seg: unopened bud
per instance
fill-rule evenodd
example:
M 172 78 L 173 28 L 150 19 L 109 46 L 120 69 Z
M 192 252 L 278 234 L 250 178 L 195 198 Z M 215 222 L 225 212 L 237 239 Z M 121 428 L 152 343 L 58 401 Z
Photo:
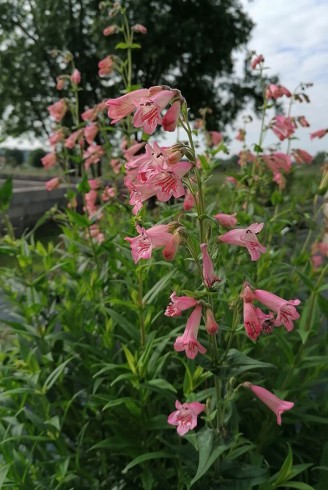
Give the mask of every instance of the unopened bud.
M 217 333 L 219 326 L 214 317 L 214 316 L 213 312 L 211 308 L 207 308 L 206 311 L 206 329 L 208 334 L 210 335 L 214 335 Z

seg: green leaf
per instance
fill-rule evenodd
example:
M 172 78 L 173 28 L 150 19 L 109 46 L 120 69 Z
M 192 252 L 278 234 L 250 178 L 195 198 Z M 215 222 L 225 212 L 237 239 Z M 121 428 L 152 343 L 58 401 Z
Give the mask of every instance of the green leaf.
M 0 188 L 0 210 L 3 211 L 8 210 L 13 191 L 13 186 L 12 177 L 9 177 Z
M 72 359 L 76 356 L 72 356 L 66 360 L 54 369 L 47 378 L 42 388 L 42 393 L 47 393 L 48 390 L 52 387 L 63 372 L 68 363 L 72 361 Z
M 144 384 L 144 385 L 152 387 L 154 389 L 159 392 L 166 391 L 170 391 L 174 393 L 178 392 L 177 391 L 175 387 L 170 383 L 164 379 L 160 378 L 156 378 L 158 379 L 153 379 L 145 383 Z
M 199 159 L 201 163 L 202 169 L 206 171 L 210 170 L 210 166 L 206 157 L 202 155 L 199 155 Z
M 133 355 L 126 345 L 122 345 L 122 347 L 126 357 L 128 365 L 129 365 L 130 369 L 133 373 L 134 375 L 137 372 L 135 359 Z
M 163 277 L 147 292 L 143 298 L 143 303 L 151 304 L 153 301 L 158 295 L 166 286 L 170 281 L 171 277 L 176 274 L 176 270 L 175 268 L 172 270 Z
M 77 186 L 77 190 L 81 193 L 86 193 L 90 191 L 90 186 L 88 181 L 88 177 L 86 173 L 85 173 L 82 179 Z
M 157 451 L 159 452 L 154 452 L 146 453 L 137 457 L 130 462 L 122 471 L 123 474 L 127 473 L 130 469 L 139 464 L 149 460 L 167 458 L 172 458 L 176 457 L 171 453 L 169 453 L 162 451 Z
M 230 349 L 227 356 L 227 360 L 229 368 L 229 376 L 234 376 L 246 371 L 254 369 L 274 368 L 276 367 L 272 364 L 260 361 L 256 359 L 251 358 L 245 354 L 241 352 L 236 349 Z M 218 368 L 221 369 L 221 368 L 226 369 L 228 365 L 223 365 Z
M 141 45 L 136 43 L 129 43 L 121 42 L 117 44 L 116 43 L 115 49 L 137 49 L 141 48 Z
M 110 316 L 114 322 L 115 322 L 127 333 L 129 338 L 134 338 L 132 339 L 136 340 L 139 338 L 138 331 L 136 328 L 136 326 L 129 321 L 123 316 L 115 311 L 109 308 L 105 308 L 107 312 Z
M 82 215 L 70 209 L 66 209 L 66 212 L 72 222 L 79 226 L 84 227 L 86 227 L 90 225 L 90 223 L 86 215 Z
M 284 484 L 279 485 L 282 487 L 294 488 L 300 490 L 316 490 L 315 488 L 305 483 L 296 481 L 289 481 Z
M 2 466 L 0 470 L 0 490 L 3 488 L 3 484 L 5 483 L 8 471 L 9 471 L 10 465 L 8 464 L 9 465 Z
M 283 483 L 288 480 L 289 475 L 290 475 L 293 463 L 293 457 L 292 450 L 289 444 L 288 445 L 288 453 L 286 458 L 281 468 L 278 473 L 277 473 L 270 478 L 270 481 L 274 487 L 278 487 Z

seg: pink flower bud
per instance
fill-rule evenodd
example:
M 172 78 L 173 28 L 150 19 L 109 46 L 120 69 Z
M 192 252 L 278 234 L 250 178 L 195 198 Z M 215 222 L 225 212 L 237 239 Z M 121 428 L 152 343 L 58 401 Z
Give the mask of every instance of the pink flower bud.
M 207 333 L 211 335 L 215 335 L 217 333 L 219 326 L 214 317 L 214 316 L 213 312 L 211 308 L 207 308 L 206 311 L 206 327 Z
M 104 36 L 109 36 L 118 32 L 119 29 L 117 25 L 111 25 L 104 28 L 103 33 Z
M 56 154 L 55 152 L 52 152 L 47 154 L 42 158 L 41 159 L 42 165 L 46 168 L 44 169 L 48 169 L 56 165 L 57 161 Z
M 163 251 L 163 255 L 165 259 L 169 261 L 173 260 L 176 254 L 179 247 L 181 238 L 178 229 L 177 231 L 173 233 L 172 237 L 165 247 Z
M 251 62 L 251 68 L 254 69 L 256 68 L 258 64 L 263 63 L 265 60 L 263 56 L 264 55 L 259 55 L 254 58 L 253 59 Z
M 223 227 L 228 228 L 232 228 L 236 226 L 237 222 L 236 213 L 232 214 L 217 213 L 214 217 Z
M 111 73 L 113 69 L 113 62 L 112 57 L 108 55 L 98 63 L 98 75 L 102 77 L 107 75 Z
M 169 132 L 173 132 L 176 128 L 179 120 L 180 111 L 181 109 L 181 105 L 180 101 L 175 101 L 172 105 L 168 110 L 162 120 L 162 125 L 164 130 Z
M 61 181 L 60 178 L 56 177 L 46 182 L 45 187 L 47 191 L 51 191 L 59 187 Z
M 81 81 L 81 74 L 79 70 L 75 68 L 72 74 L 71 75 L 70 79 L 73 84 L 78 85 Z
M 140 24 L 136 24 L 132 26 L 132 31 L 137 33 L 146 34 L 147 34 L 147 28 L 144 26 Z

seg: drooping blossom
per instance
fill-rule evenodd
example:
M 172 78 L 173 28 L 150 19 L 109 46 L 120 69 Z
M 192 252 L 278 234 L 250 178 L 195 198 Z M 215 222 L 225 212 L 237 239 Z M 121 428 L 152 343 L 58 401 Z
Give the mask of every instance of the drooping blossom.
M 70 77 L 71 82 L 76 85 L 80 84 L 81 80 L 81 74 L 79 70 L 75 68 L 73 71 L 73 72 Z
M 143 128 L 143 131 L 148 134 L 152 134 L 155 130 L 158 124 L 162 124 L 161 111 L 164 109 L 174 96 L 174 92 L 170 90 L 163 90 L 150 97 L 144 97 L 135 103 L 136 107 L 136 111 L 133 118 L 133 123 L 134 127 L 139 128 Z
M 136 24 L 132 26 L 131 30 L 134 32 L 143 34 L 147 34 L 147 29 L 144 25 L 140 24 Z
M 291 97 L 291 92 L 286 88 L 281 85 L 269 84 L 269 85 L 266 90 L 265 94 L 267 99 L 277 99 L 285 95 L 287 97 Z
M 150 259 L 152 254 L 152 250 L 156 248 L 165 247 L 172 237 L 172 233 L 170 233 L 170 225 L 156 225 L 152 227 L 147 230 L 137 224 L 136 228 L 139 234 L 138 236 L 133 238 L 128 237 L 124 238 L 130 243 L 131 248 L 131 252 L 134 262 L 137 263 L 141 259 Z
M 294 326 L 293 321 L 299 318 L 300 316 L 295 307 L 299 305 L 302 302 L 298 299 L 292 300 L 286 300 L 270 292 L 263 290 L 255 289 L 253 292 L 256 300 L 263 304 L 270 310 L 277 314 L 275 321 L 276 326 L 284 325 L 288 331 L 292 330 Z
M 46 182 L 45 186 L 46 190 L 50 192 L 51 191 L 59 187 L 61 180 L 59 177 L 56 177 Z
M 185 211 L 189 211 L 190 210 L 194 207 L 196 203 L 195 199 L 193 195 L 189 189 L 187 189 L 185 195 L 184 201 L 183 204 L 183 208 Z
M 274 174 L 283 170 L 286 172 L 290 171 L 292 167 L 292 160 L 290 156 L 290 155 L 280 152 L 276 152 L 269 155 L 262 155 L 262 159 L 265 163 L 271 170 Z
M 118 32 L 119 29 L 117 25 L 110 25 L 103 29 L 103 35 L 105 36 L 109 36 L 114 34 Z
M 175 101 L 168 110 L 164 116 L 162 120 L 162 126 L 165 131 L 171 132 L 175 131 L 176 128 L 179 120 L 180 111 L 181 109 L 181 105 L 180 101 Z
M 254 341 L 258 338 L 262 331 L 262 326 L 257 314 L 257 309 L 252 303 L 244 301 L 243 308 L 244 325 L 247 335 L 250 339 Z
M 256 234 L 260 232 L 265 224 L 261 223 L 255 223 L 244 229 L 235 229 L 228 232 L 218 237 L 218 240 L 232 245 L 236 245 L 241 246 L 247 248 L 253 262 L 259 259 L 261 254 L 262 253 L 266 252 L 266 248 L 260 244 L 257 238 Z
M 109 109 L 108 110 L 108 118 L 112 119 L 111 124 L 113 124 L 130 114 L 135 110 L 135 105 L 134 101 L 140 100 L 142 97 L 146 97 L 150 94 L 148 89 L 139 89 L 132 92 L 130 92 L 120 97 L 106 101 L 106 105 Z
M 296 149 L 292 150 L 292 153 L 296 163 L 299 164 L 311 164 L 313 160 L 313 157 L 307 151 L 300 149 Z
M 103 101 L 93 107 L 85 110 L 81 115 L 82 120 L 91 122 L 95 120 L 99 114 L 99 113 L 103 111 L 106 107 L 105 101 Z
M 93 142 L 97 134 L 98 134 L 99 128 L 97 124 L 98 123 L 91 123 L 84 127 L 84 135 L 85 139 L 90 146 Z
M 237 140 L 242 142 L 245 141 L 245 134 L 246 134 L 244 129 L 239 129 L 239 130 L 235 138 Z
M 263 56 L 264 55 L 258 55 L 254 57 L 251 62 L 251 68 L 254 69 L 261 63 L 263 63 L 265 60 Z
M 210 141 L 210 145 L 213 146 L 217 146 L 223 140 L 223 136 L 221 132 L 215 131 L 209 131 Z
M 95 164 L 99 162 L 104 153 L 104 148 L 103 150 L 102 146 L 93 144 L 88 147 L 83 153 L 84 163 L 85 168 L 87 169 L 91 166 L 89 165 Z
M 310 138 L 311 140 L 315 138 L 319 138 L 320 139 L 324 137 L 328 132 L 328 128 L 324 129 L 321 129 L 314 132 L 310 133 Z
M 62 141 L 64 138 L 64 132 L 62 128 L 59 129 L 49 136 L 49 143 L 54 146 L 58 143 Z
M 79 139 L 81 139 L 82 138 L 83 130 L 82 128 L 73 132 L 69 137 L 65 139 L 64 146 L 69 149 L 73 149 L 77 143 Z
M 123 154 L 125 159 L 128 160 L 129 160 L 142 149 L 144 148 L 146 143 L 144 142 L 137 142 L 130 146 L 129 148 L 125 149 Z
M 197 356 L 198 352 L 204 355 L 207 351 L 205 347 L 203 347 L 197 339 L 202 313 L 202 305 L 197 305 L 193 311 L 188 319 L 183 335 L 178 337 L 177 338 L 174 344 L 174 349 L 178 352 L 185 351 L 187 358 L 193 359 Z
M 274 117 L 271 124 L 271 128 L 274 133 L 278 137 L 280 141 L 282 141 L 287 138 L 289 138 L 294 134 L 295 130 L 295 126 L 291 118 L 280 115 Z
M 281 416 L 284 412 L 293 408 L 295 403 L 280 399 L 272 393 L 264 388 L 260 386 L 254 385 L 250 382 L 246 382 L 242 384 L 251 390 L 268 408 L 274 412 L 277 418 L 277 424 L 280 425 L 282 424 Z
M 207 308 L 206 311 L 206 317 L 205 322 L 206 330 L 209 335 L 214 335 L 217 333 L 219 326 L 215 319 L 213 312 L 214 311 L 210 308 Z
M 236 213 L 232 214 L 219 213 L 215 215 L 214 216 L 214 217 L 220 224 L 221 225 L 226 228 L 233 228 L 237 223 Z
M 164 259 L 169 261 L 173 260 L 178 250 L 180 244 L 181 238 L 179 227 L 173 234 L 170 240 L 166 245 L 163 250 L 163 255 Z
M 169 317 L 180 316 L 182 312 L 183 311 L 187 309 L 191 308 L 197 305 L 198 301 L 194 298 L 187 296 L 177 296 L 175 291 L 171 294 L 170 298 L 170 302 L 166 309 L 164 314 Z
M 203 281 L 204 283 L 207 288 L 211 288 L 215 283 L 221 280 L 214 272 L 214 269 L 213 264 L 208 252 L 208 247 L 206 243 L 202 243 L 200 246 L 202 255 L 203 263 Z
M 56 165 L 57 161 L 56 153 L 54 152 L 50 152 L 43 157 L 41 158 L 41 162 L 45 169 L 48 169 Z
M 170 425 L 177 426 L 177 433 L 181 436 L 185 435 L 188 431 L 194 429 L 197 425 L 197 418 L 199 414 L 205 410 L 206 405 L 202 404 L 198 402 L 184 403 L 183 404 L 176 400 L 175 405 L 177 410 L 170 414 L 167 420 Z
M 106 75 L 110 74 L 113 70 L 113 61 L 112 57 L 108 55 L 100 61 L 98 63 L 98 73 L 100 77 L 106 76 Z
M 47 108 L 50 115 L 56 122 L 61 122 L 61 121 L 64 117 L 68 108 L 65 99 L 60 99 L 60 100 L 51 105 L 50 104 Z

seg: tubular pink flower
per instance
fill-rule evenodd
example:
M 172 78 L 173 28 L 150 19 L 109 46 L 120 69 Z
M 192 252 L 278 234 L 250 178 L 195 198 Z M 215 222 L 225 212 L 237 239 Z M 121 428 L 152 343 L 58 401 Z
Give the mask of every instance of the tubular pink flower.
M 249 284 L 250 283 L 245 282 L 243 285 L 243 288 L 241 293 L 240 296 L 243 300 L 244 302 L 249 303 L 253 303 L 255 299 L 252 289 Z
M 211 146 L 216 146 L 223 140 L 223 136 L 221 132 L 215 131 L 209 131 L 210 138 L 211 140 L 210 142 Z
M 89 185 L 91 190 L 97 190 L 99 189 L 101 185 L 101 181 L 100 178 L 96 178 L 98 179 L 89 179 L 88 182 Z
M 277 314 L 275 322 L 276 326 L 284 325 L 289 332 L 294 328 L 293 321 L 299 318 L 300 316 L 295 307 L 302 302 L 298 299 L 288 301 L 270 292 L 263 290 L 257 290 L 259 289 L 253 291 L 255 299 Z
M 106 76 L 106 75 L 110 74 L 113 70 L 113 61 L 112 57 L 108 55 L 100 61 L 99 60 L 98 67 L 98 73 L 100 77 Z
M 251 390 L 268 408 L 274 412 L 277 418 L 277 424 L 280 425 L 282 424 L 281 416 L 284 412 L 293 408 L 295 403 L 280 399 L 272 393 L 264 388 L 260 386 L 254 385 L 250 382 L 246 382 L 242 384 Z
M 127 160 L 131 159 L 134 155 L 144 147 L 146 143 L 144 142 L 139 142 L 141 143 L 136 143 L 134 144 L 124 151 L 124 158 Z
M 273 153 L 270 155 L 263 155 L 262 158 L 266 165 L 271 169 L 273 173 L 277 173 L 278 172 L 282 169 L 286 172 L 290 171 L 292 167 L 292 161 L 291 157 L 287 154 L 280 152 L 275 152 L 277 153 Z
M 211 308 L 207 308 L 206 311 L 206 319 L 205 324 L 207 333 L 210 335 L 214 335 L 217 333 L 219 326 L 214 317 L 214 316 L 213 312 Z
M 195 299 L 187 296 L 180 296 L 180 297 L 176 295 L 175 291 L 171 294 L 170 298 L 170 302 L 166 309 L 164 314 L 169 317 L 180 316 L 182 312 L 183 311 L 192 307 L 196 306 L 199 302 Z
M 328 132 L 328 128 L 326 129 L 321 129 L 314 132 L 310 133 L 310 138 L 311 140 L 315 138 L 319 138 L 320 139 L 324 137 Z
M 151 258 L 152 252 L 153 249 L 162 247 L 166 245 L 171 239 L 172 235 L 169 231 L 169 225 L 156 225 L 146 230 L 138 224 L 136 228 L 139 234 L 138 236 L 133 238 L 127 237 L 124 239 L 130 242 L 132 256 L 136 264 L 141 258 L 146 259 Z
M 61 180 L 60 178 L 56 177 L 46 182 L 45 187 L 47 191 L 51 191 L 59 187 Z
M 92 123 L 84 127 L 84 135 L 85 139 L 89 145 L 93 145 L 92 144 L 95 138 L 98 133 L 99 129 L 97 124 L 96 123 Z
M 161 124 L 162 120 L 160 113 L 166 106 L 175 95 L 173 91 L 169 90 L 162 90 L 151 97 L 144 97 L 139 100 L 135 100 L 135 106 L 137 110 L 134 115 L 133 122 L 134 127 L 139 128 L 143 128 L 144 132 L 148 134 L 152 134 L 155 130 L 158 124 Z
M 49 140 L 50 145 L 56 146 L 55 145 L 60 142 L 64 139 L 64 133 L 62 128 L 60 128 L 54 133 L 50 135 Z
M 52 152 L 47 154 L 42 158 L 41 159 L 42 165 L 46 168 L 44 169 L 48 169 L 56 165 L 57 161 L 56 153 L 54 152 Z
M 176 128 L 179 120 L 180 111 L 181 109 L 181 105 L 180 101 L 175 101 L 172 105 L 168 110 L 162 120 L 162 125 L 164 130 L 169 132 L 173 132 Z
M 296 164 L 311 164 L 313 159 L 313 158 L 307 151 L 299 149 L 296 149 L 292 151 Z
M 166 245 L 163 251 L 163 256 L 165 260 L 169 261 L 173 260 L 176 254 L 180 244 L 181 238 L 181 237 L 178 230 L 173 233 L 172 237 L 168 243 Z
M 195 205 L 195 199 L 193 195 L 188 188 L 187 191 L 186 190 L 183 206 L 184 210 L 187 211 L 191 210 Z
M 280 141 L 283 141 L 284 139 L 289 138 L 293 135 L 295 130 L 295 126 L 291 118 L 280 115 L 274 117 L 271 126 L 272 131 L 276 134 Z
M 185 435 L 188 431 L 194 429 L 197 425 L 197 418 L 200 413 L 206 409 L 206 405 L 202 404 L 198 402 L 194 402 L 181 404 L 177 399 L 175 405 L 177 410 L 170 414 L 167 420 L 170 425 L 177 426 L 177 433 L 181 436 Z
M 281 173 L 279 172 L 275 172 L 272 180 L 277 183 L 280 190 L 281 190 L 285 189 L 286 185 L 286 183 L 285 179 Z
M 85 121 L 89 121 L 91 122 L 95 120 L 100 112 L 102 112 L 106 107 L 106 106 L 104 101 L 100 103 L 91 108 L 87 109 L 81 114 L 81 118 Z
M 89 165 L 95 164 L 99 162 L 104 153 L 102 146 L 92 144 L 94 145 L 91 145 L 85 150 L 83 154 L 83 158 L 85 159 L 84 165 L 87 170 L 91 166 Z
M 133 91 L 115 99 L 110 99 L 106 101 L 106 105 L 109 109 L 108 110 L 108 118 L 112 119 L 111 124 L 113 124 L 130 114 L 135 110 L 135 104 L 134 102 L 139 100 L 144 97 L 148 97 L 149 89 L 138 89 L 140 90 Z
M 131 30 L 134 32 L 144 34 L 144 35 L 147 34 L 147 29 L 144 25 L 140 24 L 136 24 L 132 26 Z
M 154 177 L 149 180 L 149 185 L 153 186 L 158 200 L 162 202 L 167 202 L 173 195 L 176 199 L 182 196 L 186 193 L 185 192 L 181 179 L 192 167 L 192 163 L 183 161 L 171 166 L 170 165 L 169 170 L 164 170 L 154 175 Z
M 82 135 L 83 131 L 83 129 L 79 129 L 75 131 L 69 136 L 69 137 L 65 139 L 64 145 L 66 148 L 73 149 L 75 146 L 78 140 Z
M 263 223 L 255 223 L 244 229 L 238 229 L 232 230 L 218 237 L 218 240 L 232 245 L 236 245 L 241 246 L 247 248 L 253 262 L 259 259 L 261 254 L 266 252 L 266 248 L 260 244 L 256 236 L 262 229 L 264 225 Z
M 50 115 L 56 122 L 61 122 L 61 121 L 65 115 L 68 108 L 65 99 L 60 99 L 60 100 L 51 105 L 50 104 L 47 108 Z
M 220 281 L 220 279 L 216 274 L 215 276 L 213 264 L 208 252 L 207 244 L 203 242 L 200 246 L 202 254 L 203 264 L 203 281 L 205 285 L 207 288 L 211 288 L 216 282 Z
M 74 70 L 70 77 L 71 82 L 76 85 L 80 84 L 81 80 L 81 74 L 79 70 L 78 69 L 74 69 Z
M 243 310 L 244 314 L 244 324 L 247 335 L 251 340 L 255 341 L 262 332 L 262 326 L 257 314 L 255 306 L 251 303 L 245 302 L 244 300 L 244 306 Z
M 105 36 L 109 36 L 116 33 L 119 29 L 117 25 L 110 25 L 103 29 L 103 35 Z
M 219 213 L 213 216 L 223 227 L 227 228 L 231 228 L 235 226 L 236 226 L 237 222 L 236 213 L 232 214 L 229 214 Z
M 178 352 L 185 351 L 187 358 L 194 359 L 198 353 L 204 354 L 208 351 L 198 342 L 197 337 L 199 328 L 202 314 L 202 305 L 197 305 L 191 314 L 187 322 L 183 335 L 177 338 L 174 344 L 174 349 Z
M 266 98 L 269 99 L 274 98 L 272 99 L 277 99 L 285 95 L 287 97 L 291 97 L 291 92 L 286 88 L 280 85 L 271 84 L 267 87 L 266 92 Z
M 251 64 L 251 68 L 254 69 L 256 68 L 258 64 L 263 63 L 265 60 L 263 56 L 264 55 L 260 55 L 256 56 L 252 59 Z

